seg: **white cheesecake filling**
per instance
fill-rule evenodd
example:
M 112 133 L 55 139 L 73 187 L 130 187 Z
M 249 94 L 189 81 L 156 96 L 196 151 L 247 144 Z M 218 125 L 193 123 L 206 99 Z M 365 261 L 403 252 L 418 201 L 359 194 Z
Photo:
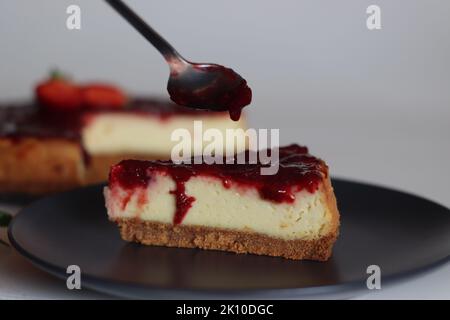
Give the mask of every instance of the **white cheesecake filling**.
M 203 125 L 203 130 L 214 128 L 222 132 L 225 137 L 225 129 L 230 129 L 245 128 L 245 122 L 242 120 L 236 122 L 231 120 L 226 116 L 216 115 L 205 117 L 200 117 L 181 115 L 173 116 L 166 119 L 162 119 L 157 116 L 138 114 L 108 113 L 103 113 L 92 117 L 85 126 L 82 131 L 82 139 L 83 145 L 87 152 L 92 155 L 101 154 L 154 154 L 169 157 L 172 149 L 179 142 L 175 141 L 171 141 L 171 135 L 174 130 L 182 128 L 187 129 L 191 135 L 191 145 L 193 150 L 194 142 L 204 146 L 202 136 L 194 135 L 194 120 L 201 120 Z M 224 152 L 233 146 L 227 143 L 224 146 Z M 243 151 L 243 148 L 236 148 L 237 152 Z
M 256 189 L 233 186 L 228 189 L 224 187 L 221 180 L 213 178 L 196 176 L 186 182 L 186 194 L 196 198 L 181 224 L 186 225 L 220 228 L 259 233 L 274 237 L 288 240 L 297 239 L 315 239 L 330 233 L 332 214 L 326 205 L 323 193 L 319 190 L 313 194 L 304 190 L 295 194 L 296 199 L 294 203 L 277 203 L 267 200 L 261 199 Z M 105 187 L 105 195 L 109 218 L 139 218 L 149 221 L 172 224 L 176 208 L 174 195 L 169 192 L 175 189 L 175 183 L 170 176 L 156 174 L 146 189 L 140 191 L 146 193 L 147 199 L 144 203 L 139 202 L 140 193 L 135 191 L 123 209 L 123 200 L 127 195 L 127 191 L 115 186 L 114 192 Z

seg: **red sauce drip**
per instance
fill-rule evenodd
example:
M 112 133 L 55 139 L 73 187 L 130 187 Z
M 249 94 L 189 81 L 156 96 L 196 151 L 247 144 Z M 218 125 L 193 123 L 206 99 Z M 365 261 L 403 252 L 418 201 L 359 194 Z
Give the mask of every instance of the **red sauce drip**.
M 295 201 L 295 193 L 304 189 L 313 194 L 327 173 L 327 166 L 323 161 L 309 154 L 307 148 L 296 145 L 290 145 L 279 149 L 279 169 L 276 175 L 261 175 L 260 170 L 266 166 L 259 162 L 255 164 L 248 163 L 244 164 L 175 164 L 170 161 L 149 161 L 125 160 L 112 167 L 110 175 L 110 188 L 119 185 L 125 189 L 133 189 L 139 187 L 147 186 L 154 171 L 170 175 L 176 184 L 176 189 L 170 192 L 176 196 L 176 212 L 174 218 L 174 224 L 180 224 L 195 200 L 185 192 L 185 184 L 192 176 L 208 176 L 220 179 L 225 187 L 229 188 L 233 185 L 256 188 L 261 198 L 278 203 L 291 203 Z M 246 151 L 246 159 L 249 159 L 249 151 Z
M 233 121 L 238 121 L 240 118 L 242 111 L 243 108 L 251 102 L 252 96 L 252 92 L 245 82 L 240 85 L 233 94 L 234 95 L 234 99 L 229 103 L 229 108 L 228 106 L 230 117 Z
M 144 206 L 148 199 L 147 198 L 147 196 L 146 189 L 142 189 L 140 193 L 139 192 L 138 201 L 138 206 Z
M 142 188 L 138 188 L 140 189 L 127 189 L 126 193 L 124 195 L 120 195 L 116 192 L 114 193 L 114 197 L 121 197 L 120 204 L 120 206 L 121 210 L 125 210 L 128 204 L 131 200 L 134 194 L 134 191 L 138 190 L 136 198 L 137 198 L 137 207 L 141 207 L 147 203 L 147 194 L 146 189 Z M 118 190 L 113 190 L 116 191 Z
M 175 225 L 180 224 L 183 220 L 192 204 L 195 200 L 195 198 L 191 196 L 188 196 L 185 192 L 185 182 L 183 181 L 178 180 L 177 182 L 176 180 L 176 189 L 172 191 L 171 190 L 171 194 L 174 194 L 176 198 L 176 211 L 174 216 L 173 223 Z
M 128 192 L 126 196 L 124 197 L 123 198 L 121 202 L 121 209 L 124 210 L 125 210 L 125 209 L 131 198 L 132 194 L 131 192 Z
M 241 115 L 242 109 L 246 106 L 251 103 L 252 97 L 252 91 L 248 86 L 246 80 L 242 78 L 231 69 L 218 65 L 211 65 L 193 64 L 195 70 L 206 75 L 209 73 L 216 78 L 212 85 L 199 89 L 193 90 L 189 88 L 177 87 L 168 86 L 168 90 L 171 98 L 177 104 L 191 108 L 195 108 L 208 109 L 212 111 L 228 111 L 231 119 L 234 121 L 238 121 Z

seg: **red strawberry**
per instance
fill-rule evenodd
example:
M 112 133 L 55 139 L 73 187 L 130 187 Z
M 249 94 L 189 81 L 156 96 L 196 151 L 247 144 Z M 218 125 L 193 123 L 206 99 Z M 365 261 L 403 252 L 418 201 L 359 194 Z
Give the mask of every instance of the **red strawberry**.
M 36 93 L 37 99 L 42 106 L 50 110 L 55 111 L 69 111 L 79 109 L 81 106 L 81 97 L 79 88 L 75 85 L 69 81 L 59 77 L 54 77 L 40 84 L 36 88 Z
M 127 98 L 125 94 L 121 90 L 116 87 L 105 84 L 95 83 L 93 84 L 84 85 L 81 89 L 81 98 L 83 106 L 87 108 L 94 109 L 111 109 L 122 108 L 126 104 Z

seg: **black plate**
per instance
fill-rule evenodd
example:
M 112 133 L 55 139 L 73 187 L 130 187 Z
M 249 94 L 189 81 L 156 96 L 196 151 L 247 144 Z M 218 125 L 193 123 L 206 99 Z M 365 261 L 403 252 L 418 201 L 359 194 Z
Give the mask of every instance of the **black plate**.
M 320 294 L 337 294 L 344 291 L 366 288 L 367 266 L 375 264 L 381 267 L 382 283 L 426 269 L 448 260 L 450 253 L 450 211 L 442 206 L 412 195 L 375 186 L 335 179 L 334 185 L 341 214 L 341 234 L 335 246 L 333 256 L 328 262 L 294 261 L 278 258 L 250 255 L 237 255 L 225 252 L 144 246 L 126 243 L 120 239 L 117 227 L 107 220 L 101 185 L 79 189 L 42 199 L 21 211 L 14 219 L 9 228 L 9 238 L 16 249 L 39 267 L 61 278 L 66 278 L 66 266 L 74 264 L 80 266 L 82 273 L 82 286 L 126 297 L 231 297 L 264 297 L 281 298 Z

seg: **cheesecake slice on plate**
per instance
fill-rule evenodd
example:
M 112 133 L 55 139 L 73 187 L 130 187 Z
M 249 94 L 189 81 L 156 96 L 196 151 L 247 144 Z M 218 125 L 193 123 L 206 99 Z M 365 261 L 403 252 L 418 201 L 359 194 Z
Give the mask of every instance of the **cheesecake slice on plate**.
M 327 165 L 321 160 L 309 154 L 307 148 L 296 145 L 279 148 L 279 169 L 275 175 L 261 175 L 262 163 L 230 164 L 176 164 L 171 161 L 148 161 L 126 160 L 111 167 L 108 186 L 104 191 L 109 219 L 118 224 L 122 239 L 149 245 L 220 250 L 282 257 L 292 259 L 304 259 L 324 261 L 330 257 L 339 229 L 339 215 Z M 249 160 L 249 152 L 244 154 Z

